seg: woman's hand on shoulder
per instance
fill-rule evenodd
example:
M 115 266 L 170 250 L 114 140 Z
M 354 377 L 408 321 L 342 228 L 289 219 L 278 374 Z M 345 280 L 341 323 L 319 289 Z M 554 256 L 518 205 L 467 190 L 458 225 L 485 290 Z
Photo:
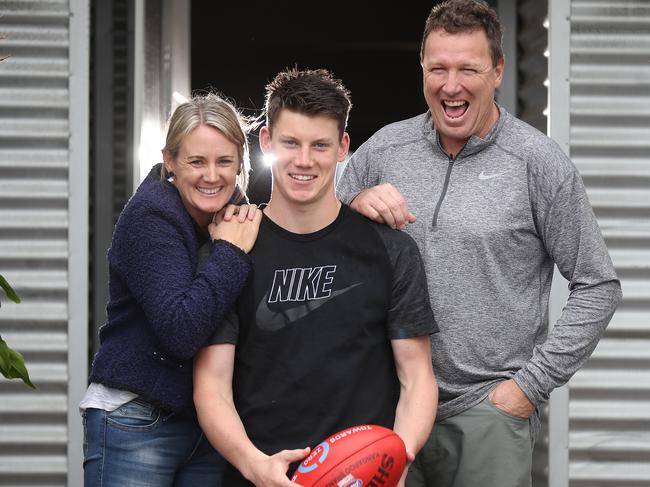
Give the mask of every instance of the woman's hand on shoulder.
M 218 213 L 223 213 L 223 221 L 229 221 L 235 217 L 241 224 L 247 219 L 253 221 L 257 213 L 258 207 L 254 204 L 243 205 L 239 205 L 229 204 Z
M 223 239 L 237 246 L 247 253 L 251 250 L 257 237 L 260 223 L 262 219 L 262 211 L 258 209 L 256 205 L 229 205 L 214 215 L 213 221 L 208 228 L 212 240 Z

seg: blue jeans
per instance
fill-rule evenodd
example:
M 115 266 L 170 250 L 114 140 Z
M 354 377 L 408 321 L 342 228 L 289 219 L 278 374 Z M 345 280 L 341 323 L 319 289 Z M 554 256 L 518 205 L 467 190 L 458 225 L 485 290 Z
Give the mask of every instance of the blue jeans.
M 204 486 L 221 487 L 222 475 L 226 462 L 209 443 L 202 432 L 195 415 L 180 415 L 165 412 L 141 399 L 137 398 L 110 412 L 89 407 L 83 414 L 84 434 L 84 487 L 187 487 Z

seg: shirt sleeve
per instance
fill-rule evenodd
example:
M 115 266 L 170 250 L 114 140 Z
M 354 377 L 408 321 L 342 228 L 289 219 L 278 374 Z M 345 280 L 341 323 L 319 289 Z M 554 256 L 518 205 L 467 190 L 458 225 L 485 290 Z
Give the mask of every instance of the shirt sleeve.
M 534 213 L 538 230 L 549 254 L 561 273 L 569 282 L 569 297 L 560 317 L 551 330 L 546 341 L 535 347 L 532 357 L 513 378 L 534 404 L 538 405 L 547 400 L 552 390 L 564 384 L 584 364 L 595 348 L 622 297 L 620 285 L 583 184 L 578 172 L 574 168 L 553 193 L 541 183 L 531 184 Z
M 206 345 L 225 344 L 223 343 L 237 345 L 239 333 L 239 317 L 236 311 L 234 309 L 230 311 L 221 324 L 208 340 Z
M 391 262 L 393 273 L 390 306 L 387 320 L 390 339 L 400 339 L 428 335 L 438 332 L 438 327 L 431 307 L 426 277 L 421 256 L 416 244 L 408 234 L 380 225 L 375 225 L 377 229 L 383 237 Z
M 354 198 L 360 193 L 378 183 L 371 180 L 370 175 L 371 170 L 370 159 L 369 141 L 360 146 L 359 148 L 350 158 L 345 164 L 345 167 L 336 187 L 337 198 L 344 203 L 349 205 Z

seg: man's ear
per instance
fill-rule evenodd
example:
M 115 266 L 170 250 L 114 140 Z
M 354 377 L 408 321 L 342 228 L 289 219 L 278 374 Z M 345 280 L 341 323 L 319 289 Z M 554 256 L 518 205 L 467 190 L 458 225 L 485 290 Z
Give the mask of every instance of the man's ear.
M 260 129 L 259 138 L 259 144 L 261 149 L 264 154 L 271 152 L 271 135 L 268 126 L 264 126 Z
M 344 161 L 347 156 L 349 150 L 350 140 L 349 134 L 346 132 L 344 132 L 339 145 L 337 157 L 337 161 L 340 162 Z
M 495 67 L 495 89 L 498 89 L 501 85 L 503 79 L 505 63 L 505 57 L 502 56 Z

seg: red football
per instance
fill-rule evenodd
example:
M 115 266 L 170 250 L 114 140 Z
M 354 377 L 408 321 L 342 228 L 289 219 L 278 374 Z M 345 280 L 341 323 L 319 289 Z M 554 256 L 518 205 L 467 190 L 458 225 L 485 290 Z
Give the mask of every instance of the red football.
M 315 447 L 307 458 L 302 461 L 292 477 L 292 481 L 305 487 L 394 487 L 402 475 L 406 461 L 406 451 L 402 439 L 392 430 L 376 425 L 368 424 L 351 427 L 334 434 Z

